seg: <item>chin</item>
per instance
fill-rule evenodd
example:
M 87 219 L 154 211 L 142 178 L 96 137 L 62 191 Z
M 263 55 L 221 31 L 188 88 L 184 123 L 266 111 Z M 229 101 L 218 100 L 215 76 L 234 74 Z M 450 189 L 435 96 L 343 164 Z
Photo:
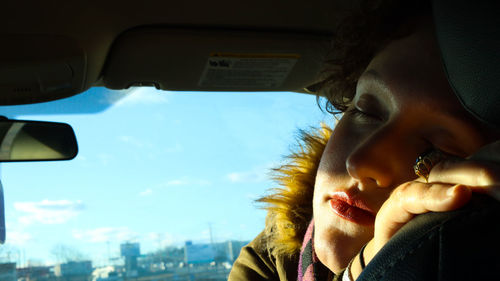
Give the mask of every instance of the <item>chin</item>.
M 373 227 L 366 227 L 351 223 L 340 218 L 331 224 L 327 225 L 323 224 L 321 218 L 318 222 L 315 218 L 315 224 L 314 243 L 316 254 L 321 262 L 331 270 L 332 272 L 337 273 L 344 269 L 357 254 L 363 245 L 367 243 L 373 236 Z

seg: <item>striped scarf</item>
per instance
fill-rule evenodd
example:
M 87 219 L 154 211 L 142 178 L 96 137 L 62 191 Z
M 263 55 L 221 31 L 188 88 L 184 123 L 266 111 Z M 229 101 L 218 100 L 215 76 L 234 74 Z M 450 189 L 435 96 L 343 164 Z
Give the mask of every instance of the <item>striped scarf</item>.
M 314 248 L 314 220 L 312 220 L 309 225 L 305 235 L 301 249 L 298 270 L 298 281 L 312 281 L 333 280 L 333 273 L 329 270 L 321 263 L 316 255 Z

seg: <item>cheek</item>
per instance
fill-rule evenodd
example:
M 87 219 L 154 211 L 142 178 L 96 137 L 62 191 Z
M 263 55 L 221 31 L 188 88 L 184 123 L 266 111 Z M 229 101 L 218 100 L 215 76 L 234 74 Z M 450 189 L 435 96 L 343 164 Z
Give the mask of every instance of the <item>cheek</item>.
M 321 262 L 327 266 L 332 271 L 337 272 L 346 267 L 348 263 L 361 247 L 373 234 L 373 228 L 360 227 L 337 217 L 330 208 L 327 199 L 327 192 L 346 187 L 351 180 L 346 168 L 346 160 L 351 153 L 358 145 L 358 143 L 362 138 L 359 133 L 353 130 L 354 127 L 343 119 L 337 125 L 325 148 L 320 163 L 316 177 L 313 200 L 313 215 L 315 223 L 315 232 L 314 236 L 316 249 L 316 253 Z
M 360 139 L 359 135 L 353 129 L 343 118 L 337 125 L 325 148 L 318 169 L 317 180 L 325 177 L 329 177 L 345 175 L 347 174 L 346 167 L 346 160 L 350 154 L 357 145 L 357 141 Z
M 349 126 L 345 126 L 345 122 L 341 120 L 337 125 L 328 142 L 322 155 L 316 176 L 313 197 L 313 211 L 317 214 L 324 211 L 324 204 L 325 197 L 329 192 L 333 191 L 332 188 L 346 186 L 346 182 L 351 180 L 347 172 L 345 163 L 347 158 L 350 153 L 354 140 L 350 137 L 353 133 L 349 130 Z

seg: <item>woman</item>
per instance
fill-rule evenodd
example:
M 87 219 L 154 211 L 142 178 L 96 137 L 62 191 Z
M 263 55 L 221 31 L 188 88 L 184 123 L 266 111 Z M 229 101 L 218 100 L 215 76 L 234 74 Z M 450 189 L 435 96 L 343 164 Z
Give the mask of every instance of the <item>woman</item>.
M 473 117 L 460 103 L 449 85 L 443 72 L 429 7 L 424 5 L 411 8 L 412 14 L 391 11 L 390 16 L 384 15 L 383 10 L 370 10 L 379 17 L 357 17 L 366 31 L 352 33 L 352 29 L 337 34 L 337 57 L 331 62 L 331 70 L 323 88 L 327 89 L 328 107 L 340 109 L 344 113 L 333 131 L 323 129 L 314 134 L 306 134 L 300 151 L 292 156 L 290 165 L 286 165 L 278 170 L 283 188 L 260 201 L 269 203 L 269 212 L 265 231 L 243 250 L 230 275 L 230 280 L 291 280 L 348 279 L 355 280 L 363 268 L 399 229 L 416 215 L 428 212 L 443 212 L 460 208 L 468 202 L 473 192 L 489 192 L 500 183 L 500 130 L 489 127 Z M 346 38 L 350 31 L 352 38 Z

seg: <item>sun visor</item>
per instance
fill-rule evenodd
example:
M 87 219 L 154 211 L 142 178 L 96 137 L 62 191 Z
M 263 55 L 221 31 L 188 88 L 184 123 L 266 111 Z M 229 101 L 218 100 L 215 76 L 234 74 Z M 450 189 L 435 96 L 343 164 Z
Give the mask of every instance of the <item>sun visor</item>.
M 74 95 L 82 91 L 85 76 L 86 62 L 83 50 L 72 40 L 64 36 L 41 35 L 3 35 L 0 50 L 0 105 L 24 104 L 54 100 Z
M 158 28 L 138 28 L 124 33 L 115 41 L 103 75 L 104 86 L 113 89 L 124 89 L 134 86 L 153 86 L 163 90 L 190 91 L 290 91 L 299 89 L 314 83 L 330 44 L 331 35 L 315 35 L 290 32 L 263 32 L 240 30 L 227 30 L 175 28 Z
M 479 119 L 500 128 L 500 85 L 499 81 L 500 75 L 500 3 L 493 1 L 484 1 L 476 2 L 461 0 L 433 0 L 434 17 L 437 36 L 442 55 L 444 66 L 449 83 L 466 109 Z

